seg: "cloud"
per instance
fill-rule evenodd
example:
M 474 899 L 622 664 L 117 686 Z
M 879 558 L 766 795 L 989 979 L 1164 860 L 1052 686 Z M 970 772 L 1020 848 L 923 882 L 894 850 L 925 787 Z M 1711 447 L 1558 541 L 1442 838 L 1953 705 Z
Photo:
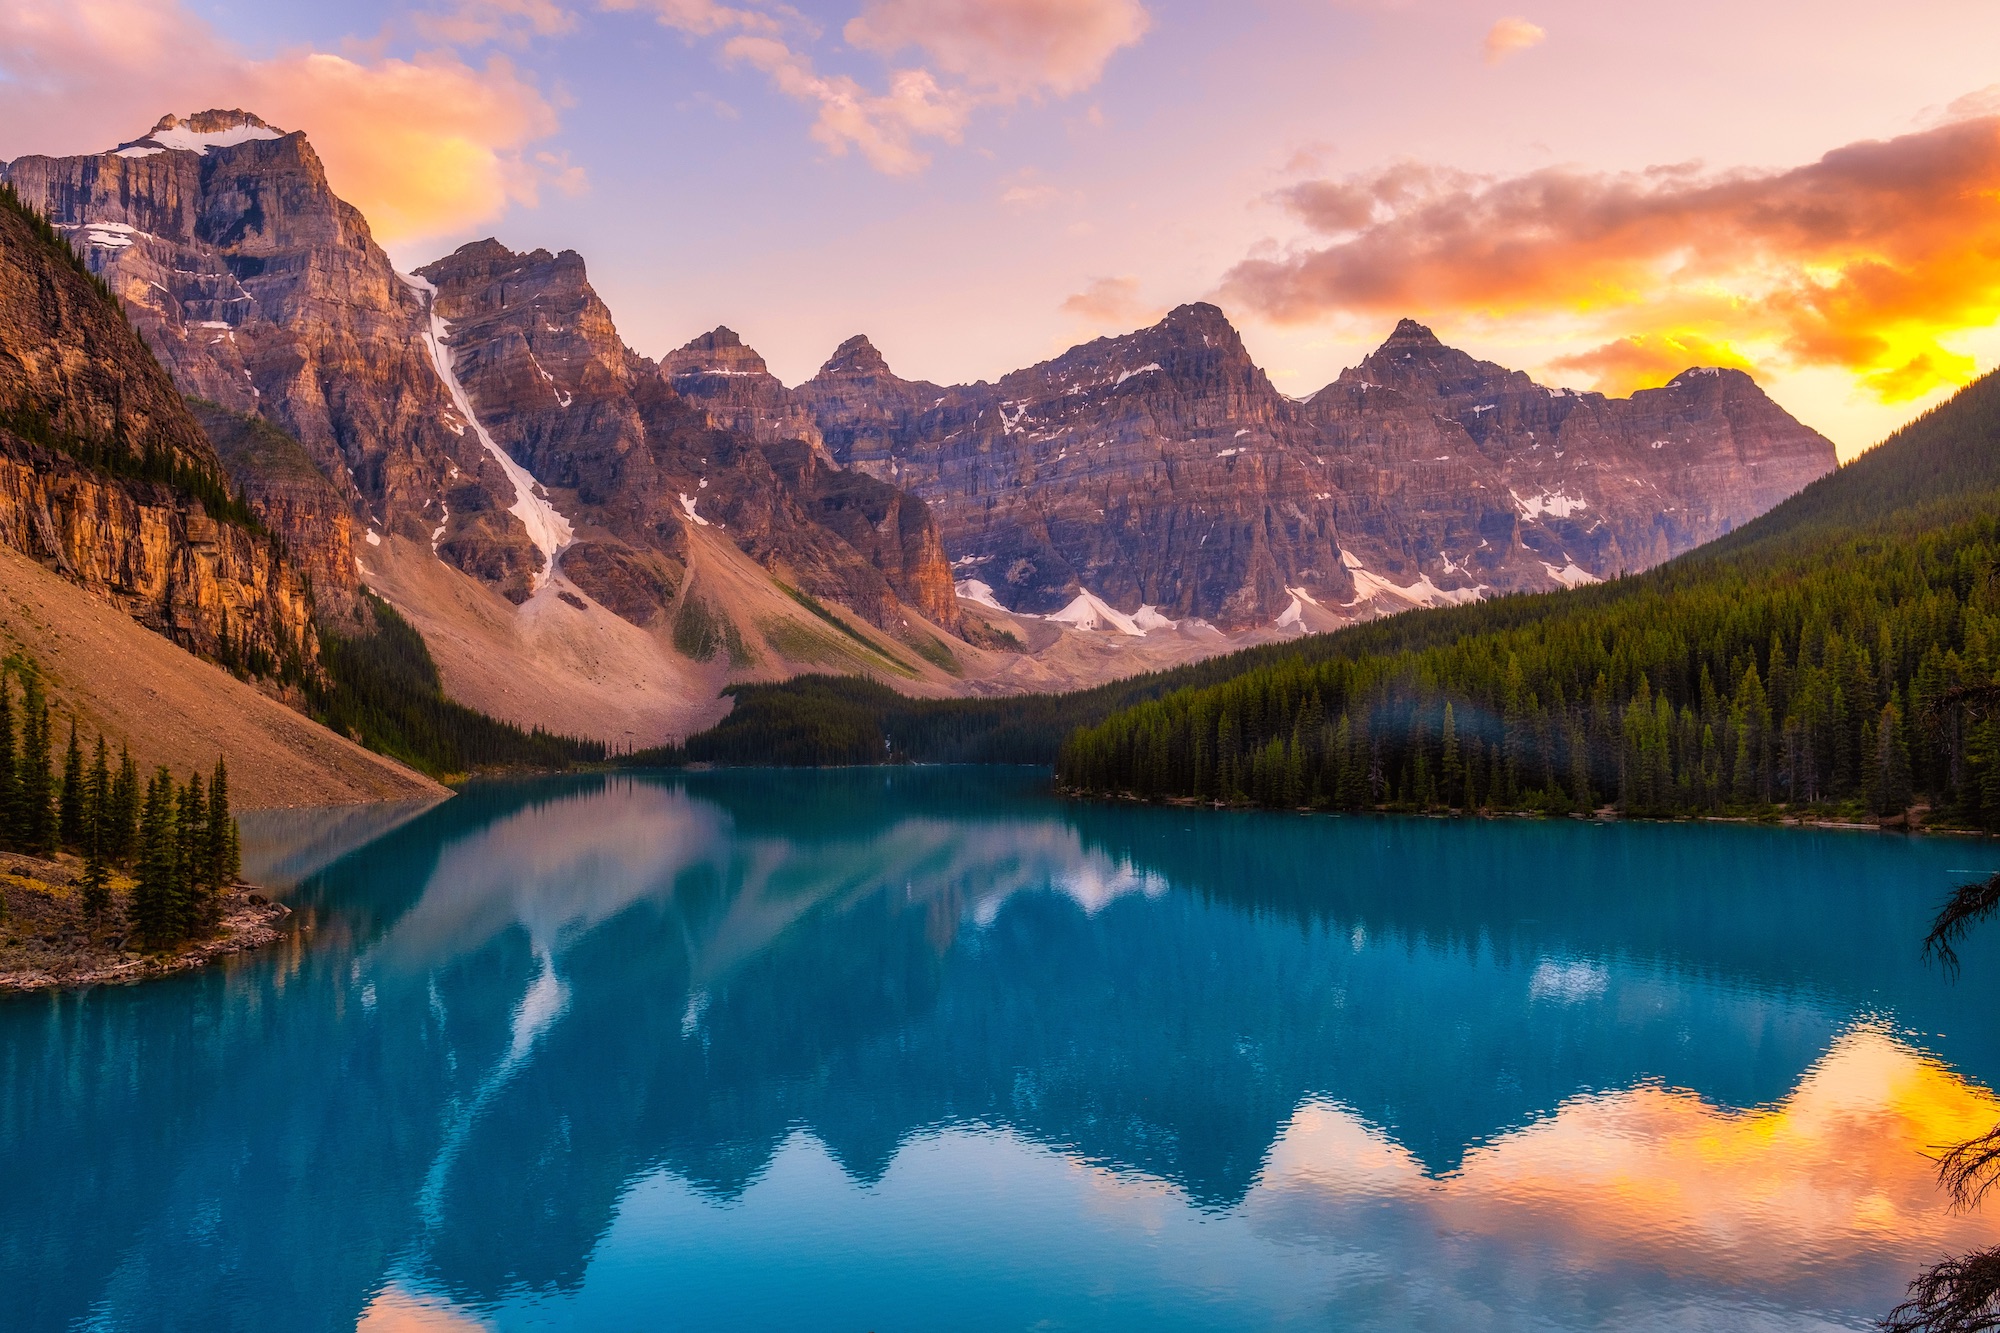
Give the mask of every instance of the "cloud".
M 1139 279 L 1129 276 L 1095 278 L 1082 291 L 1071 295 L 1060 304 L 1060 310 L 1093 326 L 1124 329 L 1153 323 L 1165 312 L 1141 300 Z
M 723 46 L 725 61 L 745 63 L 764 72 L 784 95 L 819 106 L 811 136 L 838 157 L 854 148 L 884 174 L 905 175 L 921 170 L 931 159 L 913 143 L 921 137 L 957 143 L 972 105 L 962 93 L 942 87 L 923 69 L 898 71 L 891 76 L 887 93 L 873 94 L 850 77 L 818 74 L 809 59 L 791 50 L 782 40 L 767 37 L 737 36 Z
M 1622 396 L 1639 389 L 1660 386 L 1691 367 L 1724 367 L 1753 372 L 1758 367 L 1730 344 L 1691 332 L 1631 335 L 1576 354 L 1559 357 L 1548 363 L 1552 369 L 1587 374 L 1599 390 Z
M 410 17 L 412 28 L 425 40 L 453 46 L 473 46 L 495 42 L 523 46 L 530 37 L 562 35 L 574 30 L 577 16 L 552 0 L 460 0 L 456 7 L 444 12 L 414 12 Z
M 764 0 L 733 6 L 714 0 L 599 0 L 605 10 L 650 12 L 659 23 L 694 37 L 726 35 L 719 54 L 724 63 L 758 69 L 783 94 L 817 109 L 810 136 L 838 157 L 853 150 L 884 174 L 905 175 L 921 171 L 931 160 L 921 141 L 957 144 L 975 110 L 1045 95 L 1067 96 L 1096 84 L 1110 55 L 1141 38 L 1151 22 L 1140 0 L 871 0 L 843 31 L 850 46 L 889 58 L 915 48 L 929 63 L 888 72 L 885 91 L 877 92 L 850 75 L 822 71 L 801 40 L 819 36 L 812 24 L 794 9 Z
M 712 0 L 601 0 L 601 9 L 614 12 L 645 11 L 651 13 L 660 24 L 696 36 L 705 36 L 727 31 L 776 33 L 782 29 L 778 18 L 761 10 L 725 5 Z
M 1512 55 L 1540 44 L 1547 38 L 1543 28 L 1519 16 L 1499 19 L 1489 30 L 1483 42 L 1485 62 L 1489 65 L 1498 65 Z
M 1138 0 L 869 0 L 862 12 L 845 26 L 844 35 L 851 45 L 890 56 L 912 47 L 921 50 L 940 70 L 971 85 L 1009 98 L 1049 93 L 1065 97 L 1095 85 L 1113 53 L 1139 41 L 1150 27 L 1150 16 Z
M 1369 176 L 1300 183 L 1277 196 L 1302 223 L 1325 239 L 1279 255 L 1246 259 L 1224 276 L 1223 292 L 1273 321 L 1297 323 L 1357 316 L 1565 322 L 1574 334 L 1615 340 L 1584 360 L 1616 380 L 1675 346 L 1752 347 L 1790 367 L 1839 367 L 1884 402 L 1905 401 L 1970 378 L 1973 362 L 1940 341 L 2000 320 L 2000 118 L 1986 115 L 1891 139 L 1850 144 L 1793 170 L 1713 174 L 1689 164 L 1614 175 L 1560 167 L 1499 179 L 1406 163 Z
M 496 217 L 511 203 L 533 203 L 544 186 L 578 190 L 582 174 L 556 155 L 531 149 L 558 128 L 553 106 L 505 58 L 495 56 L 478 67 L 445 50 L 413 59 L 363 59 L 303 49 L 260 60 L 243 54 L 173 0 L 9 0 L 0 15 L 0 156 L 97 152 L 144 133 L 163 112 L 184 114 L 211 107 L 243 107 L 288 130 L 306 130 L 338 194 L 361 209 L 380 239 L 390 243 L 446 234 Z

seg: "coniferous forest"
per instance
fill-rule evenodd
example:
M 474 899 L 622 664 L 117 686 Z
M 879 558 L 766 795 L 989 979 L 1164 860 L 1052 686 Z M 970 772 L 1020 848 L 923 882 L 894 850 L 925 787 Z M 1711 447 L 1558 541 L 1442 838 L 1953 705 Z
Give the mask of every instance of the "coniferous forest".
M 1582 591 L 1411 614 L 1335 635 L 1210 687 L 1179 690 L 1076 731 L 1061 747 L 1058 780 L 1075 791 L 1295 808 L 1518 809 L 1560 812 L 1614 805 L 1631 815 L 1754 814 L 1778 807 L 1886 817 L 1926 801 L 1939 819 L 2000 829 L 2000 379 L 1990 376 L 1751 526 L 1651 573 Z
M 0 849 L 46 860 L 67 852 L 82 859 L 77 909 L 92 929 L 119 931 L 144 948 L 160 950 L 212 933 L 219 923 L 223 891 L 236 881 L 240 868 L 238 830 L 230 809 L 227 766 L 220 757 L 206 782 L 198 771 L 179 783 L 164 766 L 144 780 L 125 746 L 114 764 L 102 734 L 87 744 L 72 718 L 63 737 L 38 674 L 30 666 L 0 663 Z M 115 872 L 132 880 L 122 909 L 112 883 Z

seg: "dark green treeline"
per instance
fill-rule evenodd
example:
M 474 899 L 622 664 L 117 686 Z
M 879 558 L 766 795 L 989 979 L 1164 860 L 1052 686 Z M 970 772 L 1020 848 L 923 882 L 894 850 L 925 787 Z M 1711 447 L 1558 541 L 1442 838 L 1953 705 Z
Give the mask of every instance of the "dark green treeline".
M 0 849 L 46 859 L 65 851 L 83 858 L 79 908 L 91 926 L 127 930 L 137 944 L 162 949 L 211 932 L 218 925 L 222 892 L 240 872 L 239 834 L 230 811 L 227 768 L 221 757 L 206 783 L 198 772 L 179 784 L 164 767 L 143 783 L 127 748 L 114 765 L 102 734 L 87 746 L 72 719 L 57 759 L 57 723 L 37 672 L 21 661 L 0 662 Z M 128 868 L 134 880 L 121 922 L 111 881 L 114 868 Z
M 1292 807 L 1576 810 L 1615 804 L 1631 814 L 1758 813 L 1779 804 L 1869 815 L 1897 813 L 1919 798 L 1961 823 L 2000 829 L 2000 520 L 2000 381 L 1989 378 L 1737 536 L 1648 575 L 1576 594 L 1505 600 L 1461 613 L 1416 613 L 1326 641 L 1350 651 L 1307 650 L 1207 688 L 1189 689 L 1131 708 L 1071 735 L 1058 758 L 1058 781 L 1080 791 Z M 1870 493 L 1890 495 L 1888 512 L 1861 504 Z

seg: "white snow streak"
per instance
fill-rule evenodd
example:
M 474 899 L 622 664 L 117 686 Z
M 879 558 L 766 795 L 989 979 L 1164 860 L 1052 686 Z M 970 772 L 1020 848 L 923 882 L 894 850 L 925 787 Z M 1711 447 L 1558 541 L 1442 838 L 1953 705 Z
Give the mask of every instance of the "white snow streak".
M 1118 611 L 1085 589 L 1080 589 L 1078 595 L 1066 607 L 1045 617 L 1049 621 L 1068 625 L 1080 630 L 1114 629 L 1123 634 L 1134 637 L 1144 637 L 1150 630 L 1175 627 L 1177 623 L 1161 614 L 1156 607 L 1144 605 L 1136 612 L 1129 615 Z
M 1567 588 L 1573 589 L 1583 586 L 1599 583 L 1601 579 L 1578 566 L 1573 561 L 1559 569 L 1549 562 L 1541 562 L 1544 568 L 1552 579 Z
M 435 310 L 436 287 L 416 275 L 398 275 L 406 285 L 423 295 L 429 324 L 424 338 L 436 370 L 458 412 L 463 417 L 515 487 L 516 500 L 509 510 L 524 525 L 530 540 L 544 556 L 543 567 L 533 582 L 538 590 L 553 574 L 558 555 L 573 540 L 574 528 L 538 490 L 536 479 L 496 443 L 478 418 L 454 370 L 454 353 L 446 342 L 450 326 Z
M 991 586 L 983 581 L 975 579 L 959 580 L 955 585 L 955 591 L 960 598 L 991 609 L 1005 612 L 1007 608 L 998 601 Z

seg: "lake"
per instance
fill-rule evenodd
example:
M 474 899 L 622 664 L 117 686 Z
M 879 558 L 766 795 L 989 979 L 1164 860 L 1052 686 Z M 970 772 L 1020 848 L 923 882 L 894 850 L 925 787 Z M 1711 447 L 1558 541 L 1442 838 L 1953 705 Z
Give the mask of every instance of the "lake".
M 2000 869 L 2000 843 L 1734 826 L 1312 817 L 1061 803 L 1028 769 L 608 776 L 483 785 L 416 817 L 333 836 L 323 815 L 246 821 L 268 864 L 291 867 L 295 930 L 278 949 L 168 982 L 0 1001 L 0 1322 L 10 1329 L 1514 1330 L 1867 1328 L 1924 1262 L 2000 1239 L 2000 1209 L 1952 1215 L 1923 1152 L 2000 1123 L 2000 946 L 1977 936 L 1954 985 L 1918 957 L 1929 916 L 1952 884 Z

